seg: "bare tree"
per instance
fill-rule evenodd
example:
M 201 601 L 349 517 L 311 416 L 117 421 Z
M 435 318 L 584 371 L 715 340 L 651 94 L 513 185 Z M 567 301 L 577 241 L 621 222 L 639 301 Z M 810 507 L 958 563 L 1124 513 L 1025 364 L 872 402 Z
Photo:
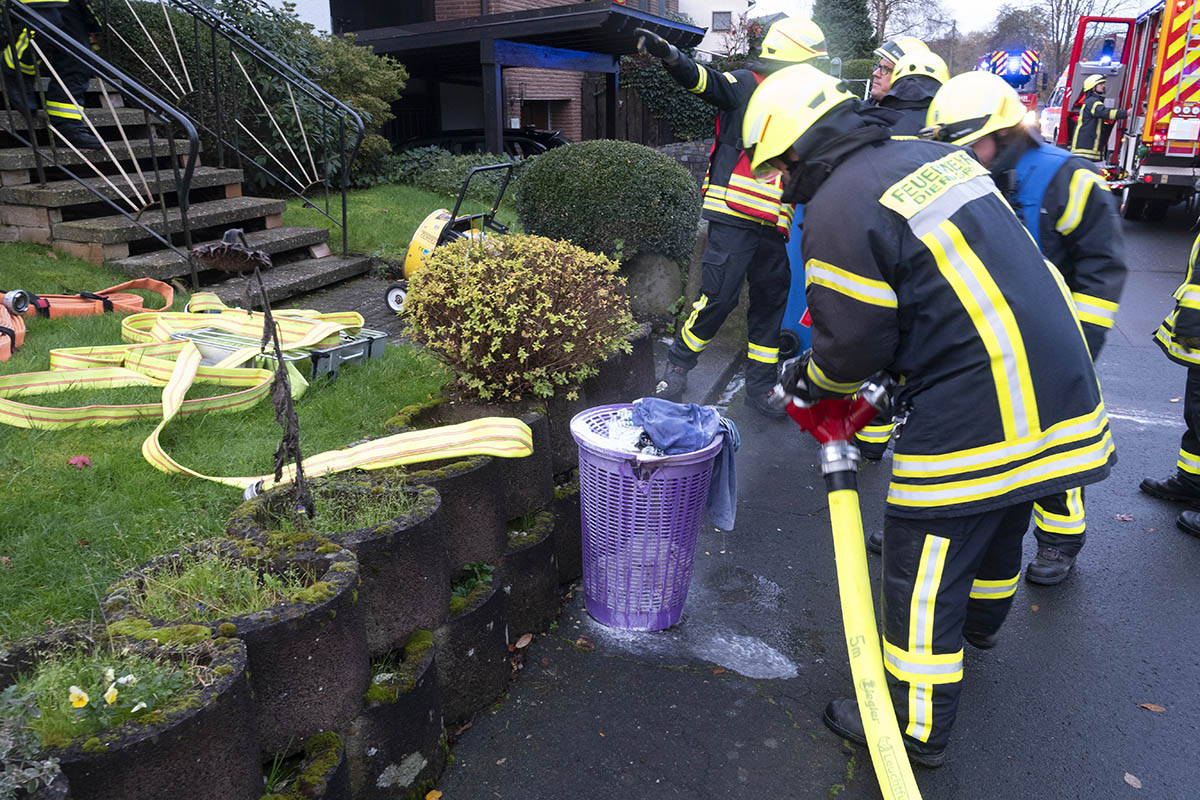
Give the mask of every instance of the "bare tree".
M 953 23 L 953 14 L 946 9 L 939 0 L 868 0 L 868 7 L 874 28 L 876 39 L 880 42 L 906 35 L 924 39 L 930 38 L 944 33 Z
M 1043 59 L 1049 56 L 1054 72 L 1061 72 L 1066 66 L 1080 16 L 1117 16 L 1129 13 L 1137 4 L 1131 0 L 1037 0 L 1033 8 L 1044 13 L 1044 23 L 1048 31 L 1047 53 L 1043 53 Z

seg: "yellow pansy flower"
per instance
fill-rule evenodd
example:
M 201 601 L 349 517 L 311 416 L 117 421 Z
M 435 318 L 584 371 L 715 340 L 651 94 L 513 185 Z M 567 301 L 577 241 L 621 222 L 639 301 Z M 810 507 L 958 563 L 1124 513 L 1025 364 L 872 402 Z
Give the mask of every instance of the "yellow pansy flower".
M 69 687 L 69 699 L 73 708 L 81 708 L 87 705 L 89 701 L 89 695 L 78 686 L 73 685 Z
M 115 683 L 110 685 L 106 692 L 104 693 L 103 698 L 106 702 L 106 703 L 111 705 L 117 698 L 118 694 Z

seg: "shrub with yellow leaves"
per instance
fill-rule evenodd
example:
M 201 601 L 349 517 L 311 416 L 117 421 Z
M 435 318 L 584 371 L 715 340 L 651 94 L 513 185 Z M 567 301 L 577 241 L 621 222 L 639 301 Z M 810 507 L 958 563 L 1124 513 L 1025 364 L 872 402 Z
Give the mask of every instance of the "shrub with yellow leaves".
M 579 383 L 597 373 L 597 366 L 610 354 L 631 349 L 625 337 L 635 327 L 627 298 L 621 291 L 625 283 L 615 261 L 566 242 L 530 235 L 512 235 L 482 240 L 461 240 L 436 249 L 424 267 L 411 278 L 405 308 L 412 338 L 442 360 L 456 375 L 456 389 L 464 396 L 498 403 L 549 397 L 563 389 L 572 397 Z

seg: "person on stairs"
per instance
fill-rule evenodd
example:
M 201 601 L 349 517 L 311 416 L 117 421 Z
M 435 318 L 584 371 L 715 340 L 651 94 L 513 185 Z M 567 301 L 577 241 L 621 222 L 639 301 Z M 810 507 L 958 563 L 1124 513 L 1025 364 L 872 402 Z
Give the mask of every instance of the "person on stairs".
M 4 49 L 3 63 L 0 67 L 8 107 L 19 112 L 39 110 L 34 81 L 38 72 L 37 53 L 31 42 L 36 40 L 50 62 L 41 66 L 41 77 L 48 79 L 44 95 L 48 122 L 61 137 L 80 150 L 100 149 L 102 145 L 83 121 L 84 109 L 82 103 L 93 71 L 87 63 L 53 44 L 47 37 L 29 29 L 22 29 Z M 86 47 L 92 48 L 96 34 L 102 29 L 99 20 L 88 0 L 19 0 L 22 4 L 31 6 L 50 23 Z M 17 74 L 20 70 L 23 80 Z
M 687 389 L 687 376 L 738 302 L 743 283 L 749 281 L 746 405 L 767 417 L 783 419 L 786 415 L 767 402 L 777 379 L 780 328 L 792 279 L 785 245 L 792 225 L 793 205 L 780 202 L 780 184 L 755 181 L 740 140 L 746 103 L 765 76 L 781 68 L 826 57 L 824 35 L 816 24 L 807 19 L 787 18 L 775 22 L 766 32 L 760 50 L 746 68 L 723 73 L 696 62 L 660 37 L 646 29 L 637 29 L 638 49 L 660 59 L 670 75 L 680 84 L 719 110 L 716 135 L 703 188 L 702 217 L 708 221 L 708 242 L 702 258 L 701 290 L 669 350 L 667 367 L 655 395 L 677 402 Z

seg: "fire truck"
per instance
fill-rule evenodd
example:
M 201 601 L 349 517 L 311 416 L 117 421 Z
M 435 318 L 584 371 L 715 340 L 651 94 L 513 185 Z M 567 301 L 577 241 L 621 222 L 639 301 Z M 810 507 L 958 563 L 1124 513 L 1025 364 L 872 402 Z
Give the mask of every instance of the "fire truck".
M 1041 61 L 1039 54 L 1035 51 L 1027 49 L 1016 51 L 1008 51 L 1000 50 L 987 53 L 980 59 L 976 66 L 977 70 L 990 72 L 999 76 L 1017 90 L 1026 108 L 1032 111 L 1036 109 L 1038 100 L 1036 76 L 1040 73 Z
M 1200 0 L 1160 0 L 1134 18 L 1084 16 L 1079 21 L 1065 80 L 1062 114 L 1063 123 L 1058 126 L 1057 144 L 1068 148 L 1081 106 L 1082 84 L 1090 74 L 1106 75 L 1106 103 L 1112 108 L 1130 110 L 1129 118 L 1114 124 L 1107 140 L 1106 163 L 1101 170 L 1121 199 L 1122 215 L 1128 219 L 1161 220 L 1171 205 L 1190 199 L 1196 193 L 1200 170 L 1200 17 Z

